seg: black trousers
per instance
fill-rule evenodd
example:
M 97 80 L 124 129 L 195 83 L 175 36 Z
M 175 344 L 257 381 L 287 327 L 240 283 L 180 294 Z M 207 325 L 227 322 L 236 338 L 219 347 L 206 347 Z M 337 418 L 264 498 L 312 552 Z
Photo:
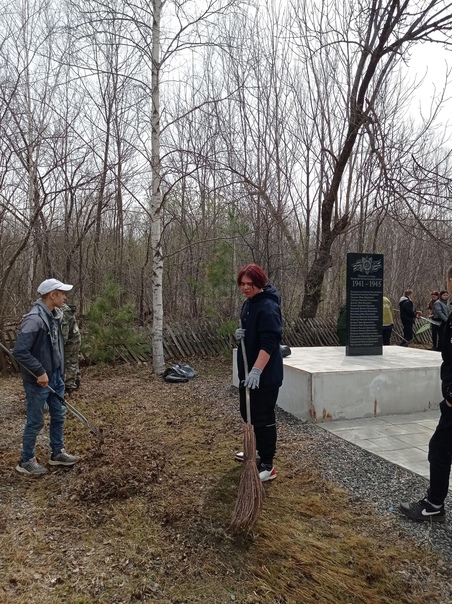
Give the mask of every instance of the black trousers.
M 250 393 L 251 422 L 254 428 L 256 440 L 256 449 L 261 459 L 261 463 L 272 465 L 276 449 L 277 436 L 275 410 L 279 389 L 269 390 L 252 389 Z M 240 399 L 240 409 L 241 415 L 245 422 L 247 421 L 246 410 L 246 396 L 244 387 L 240 387 L 239 391 Z
M 434 350 L 439 351 L 440 349 L 440 341 L 443 329 L 444 324 L 446 323 L 442 322 L 441 325 L 437 325 L 431 324 L 432 338 L 432 347 Z
M 448 493 L 452 456 L 452 408 L 447 406 L 444 399 L 440 405 L 441 415 L 438 425 L 429 443 L 429 449 L 428 458 L 430 465 L 430 484 L 427 495 L 430 502 L 437 505 L 443 504 Z M 443 397 L 444 395 L 444 385 L 443 383 Z
M 403 336 L 404 340 L 403 345 L 408 345 L 408 344 L 413 338 L 413 323 L 409 322 L 403 322 Z
M 383 345 L 390 345 L 392 331 L 393 327 L 393 324 L 389 325 L 384 325 L 382 331 L 382 335 Z

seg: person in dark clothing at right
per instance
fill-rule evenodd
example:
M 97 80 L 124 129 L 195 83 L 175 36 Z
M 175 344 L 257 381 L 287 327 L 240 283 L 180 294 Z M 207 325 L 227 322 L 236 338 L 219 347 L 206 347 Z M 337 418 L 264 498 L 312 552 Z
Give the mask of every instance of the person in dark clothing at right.
M 452 313 L 450 313 L 446 322 L 441 343 L 442 362 L 440 372 L 442 395 L 444 399 L 440 404 L 441 417 L 429 444 L 428 458 L 430 466 L 430 483 L 425 497 L 419 501 L 414 503 L 406 502 L 400 504 L 400 509 L 403 514 L 414 520 L 421 521 L 438 521 L 443 522 L 445 518 L 444 502 L 448 493 L 452 458 Z M 447 290 L 452 295 L 452 265 L 447 272 Z
M 403 340 L 400 345 L 403 346 L 407 346 L 413 338 L 413 327 L 415 319 L 421 315 L 421 311 L 415 311 L 413 303 L 410 297 L 413 292 L 409 288 L 400 299 L 399 302 L 400 314 L 400 318 L 403 325 Z

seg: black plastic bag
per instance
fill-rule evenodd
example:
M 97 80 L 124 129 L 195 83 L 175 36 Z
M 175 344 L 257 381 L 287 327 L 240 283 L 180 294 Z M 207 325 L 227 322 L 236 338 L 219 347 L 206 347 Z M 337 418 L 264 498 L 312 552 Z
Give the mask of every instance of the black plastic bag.
M 165 381 L 170 382 L 176 383 L 181 382 L 187 382 L 196 376 L 197 372 L 187 364 L 173 364 L 168 368 L 166 369 L 162 376 Z
M 289 346 L 285 345 L 281 345 L 281 350 L 283 358 L 291 355 L 291 350 Z

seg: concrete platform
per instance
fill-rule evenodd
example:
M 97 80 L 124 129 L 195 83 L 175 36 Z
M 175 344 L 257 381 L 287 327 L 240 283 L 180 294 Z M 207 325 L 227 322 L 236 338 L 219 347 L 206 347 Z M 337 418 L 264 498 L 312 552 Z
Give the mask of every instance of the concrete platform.
M 439 352 L 396 346 L 388 346 L 383 348 L 383 355 L 371 356 L 345 356 L 345 347 L 318 347 L 292 348 L 292 354 L 284 359 L 284 382 L 278 398 L 278 406 L 299 418 L 319 422 L 412 413 L 438 409 L 441 398 L 439 371 L 441 356 Z M 237 373 L 234 368 L 234 384 L 238 385 Z M 235 368 L 236 354 L 234 350 L 233 364 Z
M 429 480 L 428 445 L 429 441 L 438 423 L 440 415 L 439 410 L 407 414 L 382 416 L 378 418 L 373 417 L 364 419 L 340 420 L 332 422 L 323 422 L 320 427 L 374 454 L 411 471 Z

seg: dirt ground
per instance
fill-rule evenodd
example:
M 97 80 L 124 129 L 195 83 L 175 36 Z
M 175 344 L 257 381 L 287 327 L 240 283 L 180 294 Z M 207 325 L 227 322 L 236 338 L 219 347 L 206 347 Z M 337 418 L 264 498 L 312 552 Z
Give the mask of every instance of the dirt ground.
M 452 603 L 450 572 L 432 551 L 420 548 L 403 535 L 391 518 L 377 517 L 371 504 L 353 505 L 353 496 L 325 481 L 317 469 L 315 449 L 300 430 L 300 422 L 284 419 L 279 422 L 278 479 L 265 485 L 264 507 L 253 531 L 244 537 L 231 534 L 229 527 L 242 467 L 232 459 L 242 442 L 243 428 L 237 408 L 237 394 L 231 386 L 231 360 L 202 359 L 189 361 L 199 375 L 187 384 L 170 384 L 151 374 L 146 365 L 83 369 L 81 389 L 67 399 L 106 435 L 103 444 L 78 420 L 69 414 L 65 430 L 67 451 L 81 455 L 81 462 L 72 468 L 49 467 L 49 474 L 37 479 L 16 473 L 25 414 L 22 384 L 18 376 L 0 378 L 0 415 L 2 422 L 0 452 L 0 602 L 7 604 L 118 604 L 138 602 L 157 602 L 165 604 L 211 603 L 275 604 L 346 603 Z M 48 426 L 38 438 L 37 456 L 42 464 L 48 460 Z

